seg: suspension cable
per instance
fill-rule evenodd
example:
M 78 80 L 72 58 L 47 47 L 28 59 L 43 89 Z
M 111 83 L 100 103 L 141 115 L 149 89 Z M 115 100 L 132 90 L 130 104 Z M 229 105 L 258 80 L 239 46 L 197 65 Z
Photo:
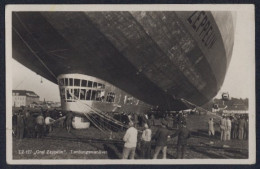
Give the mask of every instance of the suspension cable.
M 107 121 L 111 121 L 112 122 L 122 127 L 126 127 L 124 126 L 116 121 L 111 120 L 113 119 L 108 119 L 106 118 L 109 117 L 104 115 L 105 114 L 101 114 L 97 112 L 94 110 L 92 112 L 99 116 L 103 122 L 104 122 L 113 127 L 113 125 L 112 125 Z M 79 103 L 83 104 L 86 106 L 92 107 L 88 105 L 80 102 L 76 102 Z M 106 121 L 107 120 L 103 120 L 106 119 L 108 120 Z M 120 127 L 116 128 L 119 129 L 119 128 Z M 78 99 L 77 101 L 79 101 Z
M 42 60 L 37 54 L 30 46 L 24 39 L 20 34 L 15 28 L 16 27 L 12 27 L 12 28 L 17 34 L 21 39 L 27 47 L 32 53 L 40 62 L 41 64 L 42 62 L 42 64 L 51 75 L 56 79 L 58 78 L 56 76 L 49 68 Z
M 199 108 L 206 112 L 211 114 L 212 115 L 219 117 L 222 117 L 216 114 L 213 114 L 213 113 L 205 109 L 200 106 L 198 106 L 195 104 L 190 102 L 185 99 L 181 98 L 181 102 L 182 101 L 187 104 L 194 106 L 195 108 Z
M 91 119 L 91 116 L 92 115 L 88 115 L 83 109 L 83 114 L 90 120 L 92 120 L 91 121 L 98 129 L 103 130 L 99 125 L 98 127 L 98 122 L 100 125 L 100 122 L 92 117 Z M 112 125 L 107 121 L 103 120 L 107 118 L 103 117 L 98 113 L 94 111 L 93 110 L 94 113 L 100 117 L 101 117 L 101 120 L 107 124 L 114 128 L 116 128 L 116 127 Z M 82 104 L 79 99 L 75 100 L 78 102 L 76 102 L 77 104 L 81 103 Z M 121 129 L 119 127 L 116 129 Z M 109 130 L 112 132 L 111 130 L 107 128 Z M 84 104 L 84 105 L 88 105 L 86 104 Z

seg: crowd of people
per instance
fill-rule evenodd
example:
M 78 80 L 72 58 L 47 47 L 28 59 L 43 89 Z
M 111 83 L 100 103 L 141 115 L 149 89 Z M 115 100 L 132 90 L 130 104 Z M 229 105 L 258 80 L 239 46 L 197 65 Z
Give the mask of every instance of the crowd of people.
M 143 114 L 139 115 L 135 114 L 122 114 L 116 118 L 123 120 L 125 124 L 127 123 L 129 127 L 126 132 L 123 138 L 124 144 L 122 155 L 122 159 L 134 159 L 137 146 L 138 146 L 140 150 L 141 158 L 146 159 L 157 159 L 161 151 L 162 153 L 162 158 L 167 159 L 167 147 L 169 142 L 173 142 L 173 137 L 178 137 L 177 144 L 177 158 L 184 158 L 187 146 L 187 140 L 192 136 L 188 128 L 187 129 L 186 113 L 181 111 L 174 115 L 166 115 L 161 118 L 155 118 L 153 114 Z M 24 137 L 33 138 L 40 138 L 46 135 L 48 132 L 52 132 L 54 123 L 52 123 L 63 117 L 63 120 L 58 123 L 59 127 L 65 127 L 69 133 L 70 132 L 73 118 L 73 112 L 63 112 L 55 110 L 51 112 L 47 110 L 42 110 L 36 113 L 28 110 L 19 110 L 18 112 L 14 112 L 12 121 L 13 125 L 13 134 L 18 139 L 23 139 Z M 208 133 L 210 137 L 215 137 L 215 126 L 219 124 L 220 132 L 220 140 L 224 141 L 234 139 L 248 139 L 248 116 L 231 116 L 223 115 L 220 122 L 215 122 L 213 118 L 210 118 L 208 122 Z M 169 127 L 169 120 L 172 120 L 176 126 Z M 144 127 L 140 135 L 137 133 L 140 131 L 140 127 Z M 160 123 L 158 126 L 158 119 Z M 151 128 L 153 125 L 153 131 Z
M 44 118 L 42 113 L 41 113 L 35 117 L 32 115 L 30 111 L 26 111 L 20 110 L 19 111 L 14 113 L 12 117 L 13 129 L 13 135 L 17 137 L 19 139 L 23 139 L 24 137 L 33 138 L 35 137 L 40 138 L 44 135 Z
M 219 123 L 216 122 L 215 123 L 213 118 L 210 118 L 208 122 L 208 131 L 209 137 L 215 137 L 215 125 L 218 124 L 219 124 L 220 132 L 220 139 L 221 141 L 225 141 L 233 139 L 240 139 L 238 140 L 248 139 L 248 125 L 249 125 L 248 121 L 248 117 L 244 115 L 239 115 L 231 116 L 225 115 L 223 114 L 221 119 Z
M 40 110 L 40 112 L 33 112 L 29 110 L 24 110 L 20 109 L 18 112 L 14 112 L 12 118 L 13 134 L 17 139 L 30 138 L 41 138 L 47 134 L 48 133 L 53 131 L 53 126 L 56 119 L 59 123 L 57 125 L 60 127 L 66 127 L 67 131 L 70 132 L 72 123 L 73 113 L 71 112 L 66 112 L 66 114 L 60 111 L 55 110 L 51 111 L 47 110 Z M 61 121 L 58 120 L 57 119 L 61 118 L 64 117 Z
M 160 152 L 162 152 L 163 156 L 162 158 L 165 159 L 167 158 L 167 147 L 169 142 L 171 138 L 178 137 L 177 144 L 177 158 L 183 158 L 186 150 L 187 145 L 187 141 L 191 136 L 190 131 L 187 129 L 186 124 L 185 116 L 180 112 L 178 120 L 177 118 L 178 124 L 178 129 L 174 132 L 167 128 L 168 123 L 165 118 L 161 119 L 161 123 L 160 127 L 156 130 L 155 134 L 152 134 L 151 126 L 153 123 L 154 117 L 152 116 L 148 121 L 148 117 L 144 115 L 143 123 L 144 129 L 139 140 L 138 137 L 138 131 L 136 127 L 136 123 L 134 122 L 134 118 L 129 117 L 130 119 L 129 123 L 129 127 L 126 132 L 123 138 L 124 142 L 125 142 L 122 155 L 122 159 L 129 159 L 127 158 L 134 159 L 135 157 L 135 153 L 138 141 L 140 145 L 141 158 L 148 159 L 157 159 Z M 153 155 L 151 154 L 152 150 L 152 140 L 155 144 L 155 146 Z
M 127 129 L 123 139 L 124 143 L 125 141 L 124 148 L 122 154 L 122 158 L 125 159 L 129 158 L 134 160 L 137 142 L 140 142 L 141 156 L 142 158 L 147 159 L 154 158 L 154 159 L 158 158 L 159 153 L 162 151 L 164 160 L 166 158 L 167 150 L 167 146 L 169 139 L 178 136 L 177 151 L 177 158 L 184 158 L 184 154 L 186 149 L 187 140 L 190 136 L 189 130 L 186 127 L 186 122 L 185 118 L 181 113 L 177 118 L 179 129 L 174 134 L 173 131 L 168 129 L 167 125 L 168 125 L 167 117 L 161 119 L 161 125 L 153 135 L 151 128 L 154 123 L 155 118 L 151 115 L 148 121 L 148 115 L 146 114 L 141 115 L 131 114 L 127 114 L 127 120 L 123 119 L 129 124 L 129 128 Z M 47 133 L 52 132 L 54 123 L 52 122 L 62 117 L 66 117 L 59 124 L 58 122 L 59 127 L 65 127 L 69 133 L 70 132 L 72 123 L 73 113 L 71 112 L 66 112 L 66 114 L 56 110 L 52 111 L 48 110 L 42 110 L 39 112 L 33 112 L 29 110 L 21 110 L 13 113 L 12 121 L 13 127 L 13 134 L 17 139 L 30 138 L 40 138 L 45 137 Z M 140 138 L 138 140 L 138 131 L 136 126 L 143 126 L 145 130 L 143 130 Z M 151 154 L 152 150 L 152 141 L 155 143 L 154 154 Z

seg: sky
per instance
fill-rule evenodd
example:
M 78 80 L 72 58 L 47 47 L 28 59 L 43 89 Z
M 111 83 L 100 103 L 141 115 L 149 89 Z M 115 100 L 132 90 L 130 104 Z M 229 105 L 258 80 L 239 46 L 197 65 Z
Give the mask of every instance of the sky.
M 53 101 L 60 101 L 59 89 L 57 85 L 42 77 L 38 75 L 18 62 L 16 60 L 12 59 L 12 76 L 13 74 L 12 82 L 13 80 L 12 86 L 13 90 L 29 90 L 33 91 L 38 95 L 40 96 L 40 100 Z M 41 80 L 42 78 L 42 82 L 41 84 Z
M 237 13 L 236 18 L 235 39 L 232 56 L 229 67 L 227 71 L 225 79 L 221 89 L 216 97 L 219 98 L 223 92 L 229 92 L 230 97 L 241 98 L 246 98 L 250 97 L 250 93 L 252 88 L 252 78 L 255 78 L 252 75 L 252 68 L 254 61 L 253 57 L 249 57 L 248 53 L 252 52 L 252 48 L 248 47 L 253 45 L 248 43 L 253 40 L 248 35 L 252 29 L 252 25 L 245 14 L 241 13 Z M 57 85 L 43 78 L 32 71 L 22 65 L 13 59 L 12 62 L 12 79 L 13 81 L 12 86 L 13 90 L 29 90 L 33 91 L 40 96 L 40 100 L 56 101 L 60 101 L 59 90 Z M 43 82 L 41 84 L 41 77 Z
M 252 89 L 254 85 L 252 83 L 252 78 L 254 78 L 254 56 L 252 52 L 254 52 L 254 44 L 250 44 L 255 41 L 249 35 L 253 29 L 252 30 L 253 25 L 249 22 L 251 22 L 247 15 L 242 12 L 238 12 L 236 16 L 236 21 L 235 36 L 232 57 L 226 74 L 224 82 L 217 96 L 219 99 L 223 91 L 224 92 L 229 92 L 230 97 L 241 98 L 249 98 L 252 94 Z

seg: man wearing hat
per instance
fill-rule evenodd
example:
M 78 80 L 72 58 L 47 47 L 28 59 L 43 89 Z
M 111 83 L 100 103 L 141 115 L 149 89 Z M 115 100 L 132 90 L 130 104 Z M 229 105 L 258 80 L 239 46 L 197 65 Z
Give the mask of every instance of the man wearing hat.
M 163 154 L 163 159 L 164 159 L 168 158 L 166 157 L 167 151 L 167 140 L 170 135 L 170 131 L 166 128 L 167 124 L 167 121 L 166 120 L 162 120 L 161 122 L 161 126 L 157 131 L 153 138 L 154 139 L 156 140 L 156 145 L 155 152 L 153 158 L 153 159 L 157 159 L 157 157 L 161 150 L 162 150 Z
M 19 110 L 19 112 L 17 118 L 17 138 L 19 139 L 23 139 L 25 127 L 24 116 L 22 114 L 22 110 Z
M 37 138 L 41 138 L 44 134 L 44 127 L 45 123 L 42 111 L 36 118 L 36 134 Z
M 145 159 L 150 159 L 151 157 L 151 138 L 152 132 L 149 126 L 150 126 L 149 122 L 145 123 L 144 122 L 144 126 L 145 130 L 142 133 L 141 139 L 141 143 L 142 157 Z
M 71 127 L 72 123 L 73 115 L 72 111 L 69 111 L 66 115 L 65 124 L 66 122 L 66 128 L 69 133 L 71 131 Z
M 223 113 L 222 118 L 220 122 L 220 126 L 221 138 L 220 137 L 221 141 L 225 141 L 226 139 L 225 133 L 226 129 L 226 119 L 224 114 Z
M 226 119 L 226 134 L 225 132 L 226 136 L 226 140 L 230 140 L 231 138 L 231 131 L 232 127 L 231 129 L 232 125 L 231 127 L 231 121 L 229 116 L 227 116 Z
M 189 130 L 187 129 L 186 124 L 187 123 L 183 123 L 180 128 L 176 133 L 171 136 L 173 139 L 176 136 L 178 136 L 177 147 L 177 158 L 180 159 L 180 158 L 183 159 L 184 157 L 185 152 L 186 150 L 188 137 L 189 139 L 191 135 Z
M 29 110 L 26 112 L 25 122 L 26 128 L 26 135 L 27 137 L 31 137 L 31 138 L 35 137 L 35 127 L 36 123 L 35 125 L 35 120 L 32 116 Z
M 13 135 L 16 136 L 17 134 L 17 117 L 18 113 L 16 112 L 14 112 L 12 117 L 12 121 Z
M 184 116 L 186 116 L 183 111 L 181 111 L 178 113 L 177 120 L 178 124 L 178 128 L 179 128 L 183 125 L 182 124 L 186 123 L 186 117 Z
M 241 116 L 238 124 L 239 132 L 238 136 L 239 140 L 242 140 L 244 136 L 244 129 L 246 124 L 245 120 L 243 116 Z
M 212 136 L 213 138 L 215 134 L 214 123 L 214 119 L 212 118 L 210 118 L 208 122 L 208 133 L 210 138 Z

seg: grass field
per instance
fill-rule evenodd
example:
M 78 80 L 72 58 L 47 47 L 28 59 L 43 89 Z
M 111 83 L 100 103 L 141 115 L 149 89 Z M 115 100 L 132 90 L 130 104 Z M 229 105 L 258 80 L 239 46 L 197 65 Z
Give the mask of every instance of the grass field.
M 13 158 L 16 159 L 120 159 L 122 154 L 123 144 L 121 140 L 125 132 L 117 132 L 112 134 L 112 140 L 109 138 L 111 133 L 104 133 L 93 127 L 88 128 L 90 129 L 82 130 L 73 130 L 69 133 L 63 128 L 54 128 L 53 132 L 48 134 L 47 137 L 41 139 L 31 138 L 27 138 L 20 140 L 13 138 Z M 216 137 L 209 139 L 207 132 L 207 122 L 211 115 L 189 115 L 187 119 L 187 127 L 191 130 L 192 136 L 188 141 L 188 147 L 186 153 L 185 158 L 190 159 L 244 159 L 248 158 L 248 140 L 232 140 L 223 142 L 219 140 L 220 135 L 218 126 L 216 129 Z M 177 138 L 169 139 L 167 158 L 172 159 L 176 159 L 176 144 Z M 136 155 L 136 159 L 140 159 L 140 149 L 137 147 Z M 154 126 L 151 131 L 155 133 L 156 129 Z M 153 145 L 151 149 L 155 149 Z M 162 154 L 158 157 L 161 158 Z M 225 148 L 222 146 L 225 145 Z

